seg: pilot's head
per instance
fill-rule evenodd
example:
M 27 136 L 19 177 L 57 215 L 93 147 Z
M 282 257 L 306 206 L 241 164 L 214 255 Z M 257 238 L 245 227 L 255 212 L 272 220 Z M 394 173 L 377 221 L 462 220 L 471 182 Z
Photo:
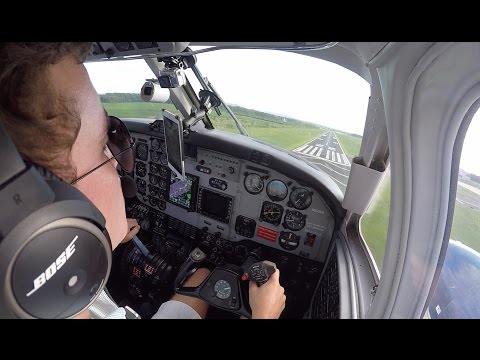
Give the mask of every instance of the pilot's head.
M 84 60 L 91 50 L 91 43 L 44 43 L 0 43 L 0 119 L 24 159 L 37 163 L 50 171 L 65 181 L 70 183 L 112 156 L 106 146 L 107 117 L 83 64 Z M 126 235 L 127 226 L 123 196 L 116 168 L 117 163 L 113 160 L 107 163 L 80 180 L 74 186 L 84 193 L 99 209 L 106 218 L 106 226 L 114 249 Z

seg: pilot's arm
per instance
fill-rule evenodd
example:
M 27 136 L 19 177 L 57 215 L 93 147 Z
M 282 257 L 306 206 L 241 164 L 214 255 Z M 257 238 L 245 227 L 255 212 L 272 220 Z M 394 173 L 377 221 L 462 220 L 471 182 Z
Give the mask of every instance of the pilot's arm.
M 132 218 L 127 218 L 127 233 L 123 240 L 122 239 L 121 243 L 125 243 L 129 241 L 138 233 L 140 229 L 140 225 L 138 223 L 136 219 Z

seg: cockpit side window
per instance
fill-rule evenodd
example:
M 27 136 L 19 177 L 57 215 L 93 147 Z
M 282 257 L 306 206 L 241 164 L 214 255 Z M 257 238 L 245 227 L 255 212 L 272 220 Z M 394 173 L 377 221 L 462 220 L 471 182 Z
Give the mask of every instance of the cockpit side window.
M 480 148 L 478 141 L 480 134 L 480 112 L 477 111 L 467 131 L 463 145 L 458 176 L 457 189 L 452 228 L 444 262 L 435 290 L 426 313 L 426 317 L 433 318 L 480 318 L 480 163 L 478 159 Z

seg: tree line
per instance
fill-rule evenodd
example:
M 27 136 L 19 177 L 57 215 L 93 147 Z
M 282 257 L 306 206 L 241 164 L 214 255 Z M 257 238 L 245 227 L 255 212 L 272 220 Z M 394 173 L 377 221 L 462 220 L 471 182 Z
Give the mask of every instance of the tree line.
M 237 116 L 243 116 L 264 121 L 275 123 L 278 125 L 293 125 L 303 127 L 315 128 L 320 127 L 315 124 L 308 122 L 279 115 L 276 115 L 242 107 L 235 105 L 228 105 Z M 107 93 L 99 95 L 102 103 L 124 103 L 143 102 L 139 93 Z M 223 104 L 220 108 L 221 114 L 228 114 Z M 166 103 L 172 103 L 170 99 Z M 211 112 L 214 112 L 213 108 Z

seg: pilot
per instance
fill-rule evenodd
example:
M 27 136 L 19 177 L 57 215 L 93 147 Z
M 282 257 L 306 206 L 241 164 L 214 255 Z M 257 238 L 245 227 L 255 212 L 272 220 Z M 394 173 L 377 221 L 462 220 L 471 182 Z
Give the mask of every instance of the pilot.
M 93 47 L 91 43 L 42 43 L 0 43 L 0 120 L 23 158 L 44 167 L 64 181 L 72 184 L 91 200 L 105 217 L 107 230 L 110 236 L 113 250 L 119 243 L 130 240 L 139 229 L 135 220 L 127 222 L 124 199 L 116 168 L 118 159 L 114 158 L 107 146 L 106 113 L 82 63 Z M 279 271 L 276 271 L 265 285 L 259 287 L 251 282 L 249 297 L 253 318 L 278 318 L 285 307 L 284 289 L 279 282 Z M 152 318 L 205 318 L 208 305 L 202 300 L 175 294 L 170 301 L 164 303 Z M 210 272 L 206 269 L 198 269 L 183 285 L 198 286 Z M 76 318 L 93 318 L 92 311 L 88 308 Z M 103 317 L 123 317 L 122 312 L 115 311 Z M 101 300 L 101 295 L 91 307 Z

